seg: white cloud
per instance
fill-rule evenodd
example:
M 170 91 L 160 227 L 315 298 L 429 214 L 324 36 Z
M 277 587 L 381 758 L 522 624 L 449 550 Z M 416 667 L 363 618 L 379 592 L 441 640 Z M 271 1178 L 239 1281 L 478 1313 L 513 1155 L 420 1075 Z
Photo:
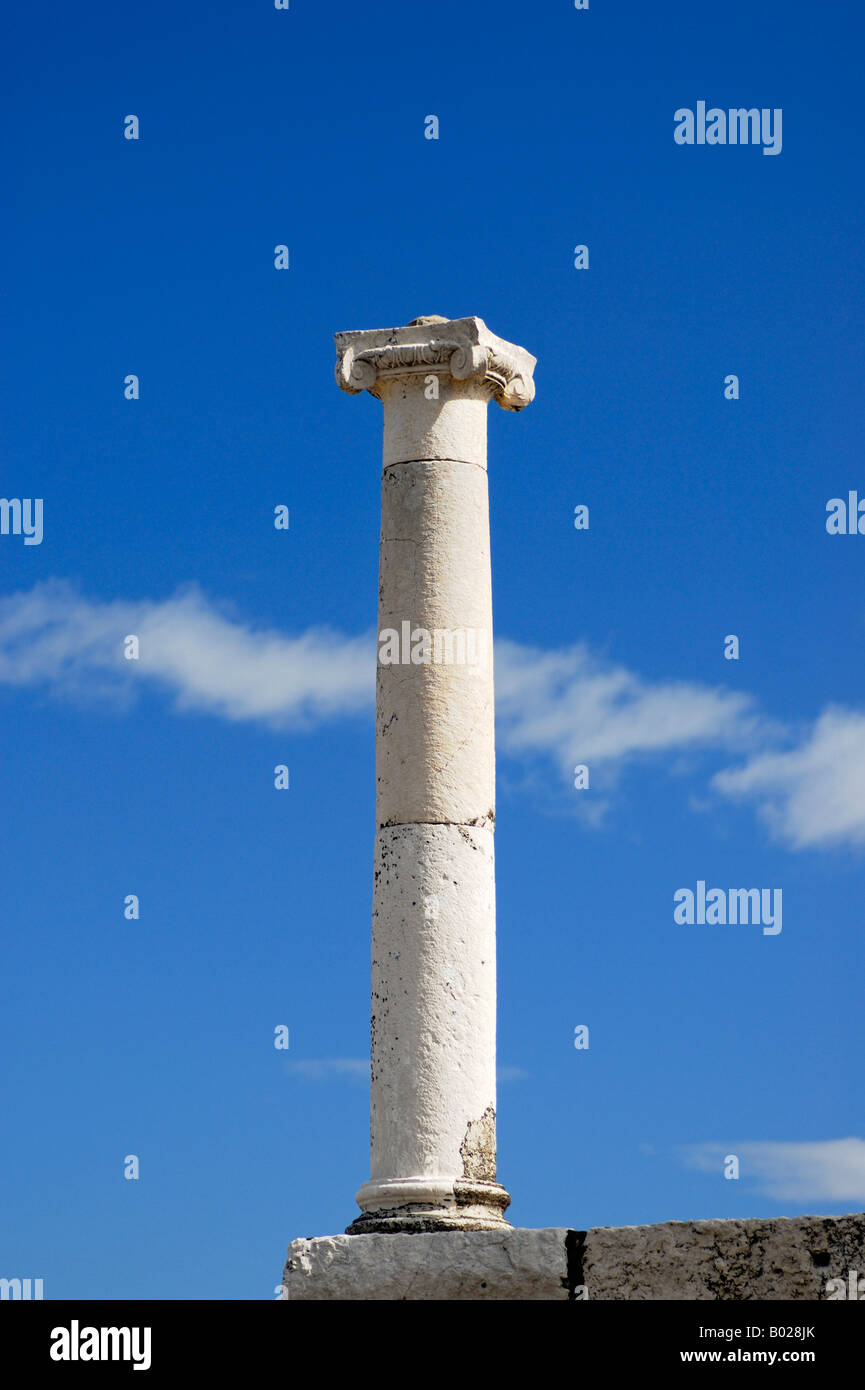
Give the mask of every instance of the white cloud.
M 289 1074 L 307 1081 L 325 1081 L 346 1077 L 352 1080 L 369 1082 L 370 1064 L 369 1058 L 317 1058 L 313 1059 L 285 1060 L 285 1068 Z M 499 1084 L 507 1084 L 520 1081 L 528 1078 L 529 1073 L 522 1068 L 514 1066 L 497 1066 L 497 1080 Z
M 375 649 L 371 638 L 352 638 L 323 629 L 312 629 L 295 636 L 249 626 L 208 600 L 197 588 L 189 588 L 160 603 L 118 601 L 103 603 L 87 600 L 66 583 L 53 581 L 0 600 L 0 683 L 39 686 L 78 697 L 129 699 L 138 683 L 154 682 L 173 693 L 178 708 L 203 710 L 229 719 L 308 724 L 370 707 L 374 691 Z M 130 633 L 140 638 L 140 661 L 127 661 L 123 654 L 123 639 Z
M 730 798 L 752 800 L 776 837 L 796 849 L 865 844 L 865 715 L 833 706 L 822 713 L 804 740 L 794 749 L 759 754 L 749 759 L 742 768 L 720 771 L 713 779 L 713 787 Z
M 528 1078 L 531 1073 L 520 1067 L 508 1065 L 498 1065 L 496 1075 L 498 1084 L 502 1085 L 520 1081 Z
M 808 1203 L 828 1202 L 839 1203 L 850 1202 L 860 1206 L 865 1202 L 865 1139 L 851 1138 L 804 1143 L 788 1142 L 758 1142 L 732 1143 L 726 1147 L 716 1144 L 699 1144 L 682 1151 L 682 1157 L 687 1164 L 717 1177 L 722 1171 L 723 1159 L 727 1153 L 735 1153 L 740 1161 L 741 1180 L 756 1179 L 759 1191 L 775 1200 Z
M 573 803 L 590 823 L 602 820 L 616 776 L 633 759 L 664 756 L 668 771 L 692 774 L 696 754 L 739 753 L 745 763 L 716 772 L 710 786 L 722 797 L 753 802 L 775 835 L 792 849 L 865 845 L 865 714 L 836 707 L 827 709 L 793 747 L 781 746 L 790 733 L 763 716 L 749 695 L 687 681 L 649 681 L 623 667 L 593 656 L 583 644 L 549 652 L 500 639 L 495 643 L 498 751 L 537 771 L 550 762 L 564 780 L 578 762 L 590 765 L 593 796 Z M 163 601 L 89 601 L 64 581 L 51 581 L 0 600 L 0 684 L 38 688 L 79 699 L 109 699 L 129 705 L 140 686 L 154 685 L 169 693 L 178 709 L 201 711 L 232 720 L 306 727 L 371 709 L 374 696 L 375 634 L 357 637 L 318 627 L 293 635 L 244 622 L 234 611 L 191 586 Z M 124 660 L 123 639 L 132 632 L 140 638 L 140 661 Z
M 578 763 L 593 765 L 619 763 L 636 756 L 702 746 L 741 745 L 756 737 L 766 723 L 757 716 L 750 696 L 687 682 L 649 683 L 621 666 L 599 662 L 582 644 L 551 653 L 497 639 L 495 648 L 497 709 L 501 745 L 510 752 L 549 755 L 565 772 Z
M 352 1080 L 368 1082 L 370 1074 L 370 1059 L 366 1058 L 333 1058 L 286 1060 L 285 1067 L 290 1074 L 309 1081 L 331 1080 L 336 1078 L 347 1077 Z
M 313 721 L 371 706 L 374 689 L 375 649 L 373 636 L 351 637 L 323 628 L 292 636 L 248 625 L 192 587 L 162 602 L 90 601 L 64 582 L 53 581 L 0 600 L 0 683 L 47 686 L 60 693 L 129 696 L 136 683 L 155 681 L 172 692 L 179 708 L 205 710 L 232 720 Z M 619 666 L 600 663 L 582 645 L 549 654 L 500 639 L 495 646 L 499 737 L 507 752 L 550 756 L 564 771 L 575 761 L 612 764 L 641 753 L 655 753 L 699 744 L 742 743 L 757 725 L 748 696 L 682 682 L 650 684 Z M 131 632 L 140 637 L 140 661 L 124 660 L 122 639 Z

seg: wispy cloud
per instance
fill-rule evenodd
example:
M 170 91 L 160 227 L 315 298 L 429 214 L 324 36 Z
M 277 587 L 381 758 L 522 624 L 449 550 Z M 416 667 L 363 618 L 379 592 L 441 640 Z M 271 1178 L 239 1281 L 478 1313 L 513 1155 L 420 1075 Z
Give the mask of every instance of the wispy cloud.
M 729 1153 L 737 1155 L 740 1162 L 740 1179 L 754 1180 L 759 1191 L 777 1201 L 851 1203 L 861 1206 L 865 1201 L 865 1139 L 851 1138 L 804 1143 L 790 1142 L 758 1142 L 730 1143 L 727 1147 L 714 1143 L 692 1145 L 679 1154 L 687 1165 L 716 1176 L 721 1175 L 724 1156 Z
M 169 691 L 180 709 L 205 711 L 233 720 L 253 720 L 307 726 L 368 707 L 374 697 L 375 648 L 371 638 L 349 637 L 318 628 L 293 636 L 240 622 L 227 607 L 214 604 L 193 586 L 162 602 L 96 602 L 82 597 L 69 584 L 55 580 L 0 600 L 0 683 L 35 686 L 77 697 L 130 701 L 138 683 L 154 683 Z M 140 638 L 140 660 L 125 660 L 123 642 L 130 633 Z
M 680 681 L 649 683 L 622 666 L 600 661 L 583 644 L 550 653 L 498 639 L 495 646 L 497 708 L 502 746 L 510 752 L 547 755 L 565 772 L 577 764 L 618 764 L 638 756 L 696 747 L 743 746 L 767 728 L 769 722 L 760 716 L 751 697 L 741 693 Z
M 318 1082 L 345 1079 L 367 1083 L 370 1075 L 370 1058 L 317 1058 L 313 1059 L 285 1060 L 284 1064 L 287 1072 L 301 1080 Z M 497 1069 L 497 1082 L 502 1085 L 521 1081 L 529 1078 L 529 1072 L 522 1068 L 514 1066 L 500 1065 Z
M 776 838 L 796 849 L 865 844 L 865 715 L 848 709 L 832 707 L 824 711 L 799 745 L 788 750 L 754 754 L 741 768 L 721 771 L 713 779 L 714 788 L 727 797 L 752 801 Z
M 285 1060 L 285 1066 L 288 1073 L 306 1081 L 324 1081 L 345 1078 L 355 1081 L 369 1082 L 370 1072 L 370 1059 L 366 1058 L 329 1058 L 290 1060 Z
M 563 785 L 578 762 L 591 766 L 593 794 L 577 803 L 595 823 L 603 817 L 609 794 L 624 768 L 636 760 L 663 757 L 671 771 L 699 755 L 725 763 L 738 756 L 742 764 L 706 771 L 714 795 L 753 804 L 776 838 L 794 850 L 865 845 L 865 713 L 831 706 L 798 735 L 766 716 L 748 694 L 688 681 L 654 681 L 592 654 L 583 644 L 548 652 L 501 639 L 496 642 L 497 734 L 499 753 L 535 773 L 549 766 Z M 375 635 L 351 636 L 321 626 L 292 635 L 245 621 L 228 605 L 214 602 L 193 585 L 162 601 L 90 601 L 64 581 L 50 581 L 0 600 L 0 684 L 41 689 L 55 695 L 130 705 L 143 686 L 163 689 L 179 710 L 204 712 L 227 719 L 307 728 L 373 708 L 375 674 Z M 124 659 L 124 638 L 133 633 L 140 639 L 140 661 Z
M 530 1073 L 524 1069 L 516 1066 L 502 1065 L 498 1065 L 496 1075 L 498 1084 L 507 1084 L 528 1079 Z

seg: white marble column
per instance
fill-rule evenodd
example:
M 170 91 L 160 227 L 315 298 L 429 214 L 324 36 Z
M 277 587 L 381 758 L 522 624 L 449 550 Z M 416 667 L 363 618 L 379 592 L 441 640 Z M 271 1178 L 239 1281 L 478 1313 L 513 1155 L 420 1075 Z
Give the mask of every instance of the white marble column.
M 424 317 L 402 328 L 338 333 L 337 383 L 347 392 L 369 391 L 384 403 L 384 425 L 376 715 L 377 828 L 373 901 L 371 1059 L 371 1176 L 356 1195 L 362 1212 L 350 1232 L 502 1227 L 509 1194 L 496 1181 L 496 1029 L 494 831 L 494 721 L 490 552 L 486 463 L 486 412 L 491 399 L 507 410 L 520 410 L 533 400 L 533 356 L 490 333 L 481 319 Z

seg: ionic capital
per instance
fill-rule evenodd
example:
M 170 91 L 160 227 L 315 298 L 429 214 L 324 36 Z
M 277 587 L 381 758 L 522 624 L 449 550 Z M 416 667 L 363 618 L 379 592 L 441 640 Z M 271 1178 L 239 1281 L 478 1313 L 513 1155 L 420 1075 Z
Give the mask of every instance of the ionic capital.
M 354 394 L 367 390 L 380 398 L 383 384 L 391 379 L 420 378 L 419 387 L 430 374 L 457 382 L 474 382 L 482 385 L 503 409 L 519 411 L 530 403 L 535 395 L 533 375 L 536 359 L 524 349 L 493 335 L 479 317 L 450 320 L 428 315 L 399 328 L 342 332 L 335 335 L 337 351 L 336 378 L 341 389 Z

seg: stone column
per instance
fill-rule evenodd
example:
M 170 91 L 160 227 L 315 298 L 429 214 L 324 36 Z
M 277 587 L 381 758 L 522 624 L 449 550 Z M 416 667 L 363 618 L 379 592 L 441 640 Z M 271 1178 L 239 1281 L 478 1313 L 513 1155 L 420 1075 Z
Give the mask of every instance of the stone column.
M 362 1212 L 349 1233 L 505 1227 L 506 1190 L 496 1182 L 495 1059 L 494 722 L 490 551 L 486 465 L 486 411 L 491 398 L 507 410 L 520 410 L 532 401 L 534 357 L 490 333 L 480 318 L 449 319 L 419 317 L 404 328 L 337 333 L 337 382 L 347 392 L 369 391 L 384 404 L 384 426 L 376 710 L 377 828 L 373 900 L 371 1057 L 371 1176 L 356 1195 Z

